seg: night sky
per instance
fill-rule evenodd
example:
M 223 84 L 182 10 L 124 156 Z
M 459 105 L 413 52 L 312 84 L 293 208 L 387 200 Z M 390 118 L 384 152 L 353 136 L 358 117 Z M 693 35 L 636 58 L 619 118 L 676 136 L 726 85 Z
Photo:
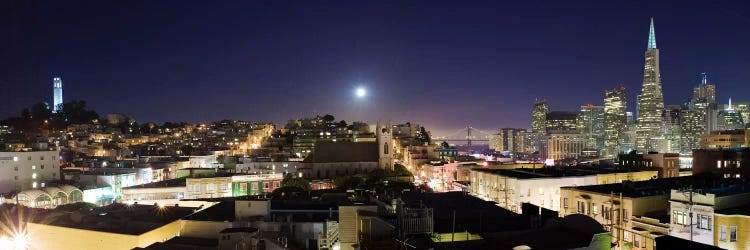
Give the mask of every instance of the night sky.
M 582 2 L 562 1 L 428 1 L 221 1 L 41 1 L 11 0 L 0 4 L 0 118 L 19 114 L 21 109 L 40 101 L 51 101 L 53 76 L 63 77 L 65 100 L 82 99 L 101 114 L 126 113 L 140 121 L 177 121 L 200 122 L 227 118 L 282 123 L 289 119 L 329 113 L 346 120 L 417 122 L 434 131 L 454 130 L 467 125 L 479 128 L 529 127 L 530 111 L 535 98 L 547 98 L 553 110 L 576 110 L 585 103 L 602 104 L 604 90 L 622 85 L 627 88 L 629 110 L 634 110 L 636 93 L 640 92 L 650 16 L 654 16 L 666 104 L 676 104 L 688 99 L 702 72 L 708 72 L 710 81 L 716 83 L 721 103 L 731 96 L 734 101 L 750 101 L 750 4 L 739 1 L 599 1 Z M 352 95 L 357 85 L 368 88 L 369 96 L 358 100 Z

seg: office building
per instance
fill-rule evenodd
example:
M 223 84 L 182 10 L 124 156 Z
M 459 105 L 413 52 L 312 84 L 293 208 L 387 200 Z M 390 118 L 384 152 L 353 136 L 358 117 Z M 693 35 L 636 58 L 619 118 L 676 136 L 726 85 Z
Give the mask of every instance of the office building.
M 549 113 L 549 107 L 545 99 L 536 101 L 533 107 L 531 115 L 532 117 L 532 122 L 531 126 L 532 130 L 532 133 L 540 133 L 542 134 L 546 133 L 546 121 L 547 113 Z
M 578 112 L 558 111 L 552 111 L 547 114 L 545 120 L 545 129 L 546 133 L 578 133 L 577 122 L 579 114 Z
M 600 151 L 605 147 L 605 106 L 597 106 L 590 104 L 588 104 L 581 106 L 581 110 L 578 116 L 578 120 L 577 124 L 578 130 L 584 137 L 585 147 L 588 149 L 596 149 Z
M 500 152 L 507 152 L 511 154 L 525 151 L 526 131 L 525 129 L 503 128 L 499 132 L 495 137 L 492 145 L 494 150 Z
M 660 136 L 662 116 L 664 105 L 659 64 L 659 51 L 656 45 L 656 41 L 653 20 L 651 20 L 647 50 L 645 53 L 645 64 L 642 90 L 638 102 L 638 128 L 636 132 L 636 149 L 642 152 L 657 150 L 654 139 Z
M 555 161 L 558 161 L 566 159 L 579 159 L 585 147 L 585 137 L 581 134 L 572 131 L 567 133 L 563 132 L 553 132 L 546 135 L 542 144 L 542 156 L 546 159 L 551 159 Z
M 608 158 L 613 158 L 620 152 L 623 141 L 624 132 L 626 124 L 628 124 L 628 112 L 632 120 L 632 113 L 625 111 L 627 107 L 625 91 L 625 87 L 623 87 L 605 91 L 604 107 L 605 119 L 605 155 Z
M 738 111 L 733 108 L 731 99 L 730 97 L 728 104 L 724 110 L 718 111 L 717 128 L 719 130 L 729 130 L 740 129 L 745 128 L 745 123 L 743 120 L 742 114 Z
M 13 191 L 22 191 L 30 189 L 42 188 L 46 187 L 48 182 L 60 179 L 60 164 L 59 151 L 29 151 L 27 152 L 0 152 L 0 193 L 9 193 Z
M 700 144 L 700 148 L 705 149 L 713 149 L 728 148 L 726 149 L 748 147 L 748 139 L 750 139 L 750 134 L 748 129 L 737 129 L 735 130 L 719 131 L 715 131 L 710 134 L 705 135 L 701 137 Z

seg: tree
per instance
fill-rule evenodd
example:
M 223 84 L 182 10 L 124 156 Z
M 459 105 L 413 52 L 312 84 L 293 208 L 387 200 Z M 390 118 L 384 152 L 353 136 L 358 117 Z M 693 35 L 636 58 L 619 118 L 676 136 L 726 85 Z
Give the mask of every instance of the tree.
M 333 115 L 327 114 L 323 116 L 323 120 L 324 120 L 326 124 L 329 124 L 334 122 L 335 118 Z
M 336 188 L 344 190 L 349 189 L 353 189 L 358 187 L 365 181 L 360 177 L 355 176 L 341 175 L 343 176 L 338 176 L 334 179 L 333 183 Z
M 95 111 L 86 109 L 86 105 L 87 105 L 85 101 L 70 101 L 72 102 L 63 103 L 59 112 L 55 114 L 55 118 L 62 121 L 65 121 L 72 124 L 86 124 L 99 119 L 99 114 Z
M 375 184 L 380 183 L 384 180 L 388 173 L 386 170 L 380 169 L 376 169 L 367 174 L 366 179 L 366 183 L 369 184 Z
M 31 118 L 37 121 L 42 121 L 46 120 L 50 118 L 52 114 L 52 112 L 47 104 L 48 103 L 41 102 L 36 104 L 35 104 L 31 107 L 30 112 L 31 110 Z
M 431 139 L 429 134 L 425 129 L 424 127 L 420 127 L 419 138 L 422 142 L 425 142 L 429 144 L 431 143 Z
M 412 174 L 407 168 L 402 165 L 398 164 L 397 163 L 394 167 L 394 175 L 397 176 L 413 176 L 413 172 Z
M 348 126 L 345 120 L 340 120 L 337 126 L 337 127 L 342 128 L 346 128 Z
M 304 191 L 310 191 L 311 189 L 309 183 L 306 179 L 296 177 L 288 176 L 283 179 L 281 183 L 281 187 L 296 187 L 301 189 Z
M 29 109 L 30 108 L 24 108 L 21 112 L 21 118 L 31 118 L 31 113 Z

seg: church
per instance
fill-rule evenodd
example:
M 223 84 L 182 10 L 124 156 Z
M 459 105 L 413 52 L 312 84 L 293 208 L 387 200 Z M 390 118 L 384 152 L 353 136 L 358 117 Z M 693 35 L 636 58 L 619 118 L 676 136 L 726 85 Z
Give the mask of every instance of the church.
M 376 125 L 376 141 L 362 142 L 316 142 L 313 152 L 304 159 L 303 166 L 298 170 L 302 175 L 302 177 L 309 179 L 331 179 L 337 176 L 344 175 L 364 175 L 376 169 L 393 170 L 394 166 L 392 135 L 392 126 L 388 125 L 384 126 Z

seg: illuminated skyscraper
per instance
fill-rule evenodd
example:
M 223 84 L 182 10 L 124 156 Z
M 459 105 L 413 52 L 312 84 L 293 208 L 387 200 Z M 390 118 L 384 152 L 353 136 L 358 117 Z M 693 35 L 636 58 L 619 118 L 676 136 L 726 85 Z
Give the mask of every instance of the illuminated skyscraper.
M 659 51 L 656 45 L 654 27 L 652 18 L 651 22 L 647 50 L 645 53 L 645 63 L 642 92 L 639 98 L 638 113 L 638 125 L 636 133 L 636 149 L 644 153 L 648 151 L 656 150 L 656 146 L 654 142 L 654 138 L 662 137 L 660 135 L 662 120 L 662 114 L 664 106 L 659 65 Z
M 532 123 L 531 125 L 533 133 L 539 133 L 544 134 L 546 131 L 546 121 L 547 113 L 549 113 L 549 107 L 545 99 L 536 101 L 533 107 L 531 115 L 532 115 Z
M 627 121 L 626 102 L 625 87 L 605 91 L 604 107 L 605 119 L 605 149 L 605 156 L 611 158 L 616 156 L 621 150 L 623 135 Z
M 725 109 L 718 112 L 718 130 L 728 130 L 741 129 L 745 127 L 745 124 L 742 117 L 741 113 L 734 109 L 732 105 L 732 101 L 730 97 L 727 107 Z
M 62 82 L 60 77 L 54 77 L 53 80 L 53 112 L 56 113 L 59 111 L 60 107 L 63 102 Z
M 661 134 L 662 138 L 658 151 L 664 153 L 681 153 L 682 141 L 682 127 L 684 110 L 688 109 L 683 105 L 667 105 L 663 113 L 662 126 Z
M 709 83 L 706 73 L 702 73 L 701 79 L 701 83 L 697 86 L 693 88 L 693 96 L 688 104 L 688 108 L 682 111 L 681 132 L 681 153 L 692 154 L 692 149 L 696 149 L 700 147 L 699 143 L 701 136 L 706 135 L 717 128 L 717 117 L 715 93 L 716 88 L 714 84 Z
M 716 88 L 714 84 L 709 84 L 706 73 L 705 72 L 701 74 L 701 84 L 693 88 L 693 100 L 700 100 L 707 103 L 712 104 L 716 104 Z
M 527 147 L 527 151 L 534 152 L 541 151 L 542 143 L 543 138 L 546 133 L 546 119 L 549 112 L 549 107 L 546 100 L 542 99 L 535 102 L 531 112 L 532 120 L 531 129 L 531 133 L 528 133 L 526 143 Z
M 579 132 L 583 135 L 585 142 L 584 146 L 588 149 L 596 149 L 601 154 L 604 148 L 605 142 L 605 106 L 597 106 L 590 104 L 581 106 L 581 110 L 578 116 L 577 127 Z

